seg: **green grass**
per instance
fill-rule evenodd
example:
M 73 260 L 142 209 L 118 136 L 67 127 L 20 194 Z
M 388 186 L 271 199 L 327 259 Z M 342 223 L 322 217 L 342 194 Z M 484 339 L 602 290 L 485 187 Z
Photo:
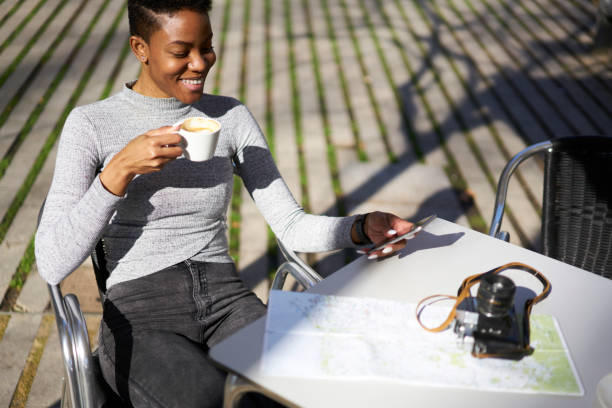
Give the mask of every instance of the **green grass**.
M 311 15 L 308 3 L 308 0 L 302 0 L 302 6 L 306 18 L 309 43 L 313 71 L 316 83 L 319 111 L 322 118 L 326 143 L 327 157 L 330 170 L 330 176 L 336 200 L 338 215 L 342 216 L 346 215 L 346 206 L 344 202 L 342 189 L 340 183 L 336 152 L 332 140 L 330 121 L 326 101 L 324 84 L 321 75 L 318 56 L 318 52 L 314 38 L 311 20 Z
M 35 262 L 34 249 L 34 236 L 32 236 L 24 254 L 16 271 L 11 279 L 9 286 L 11 288 L 21 288 L 25 282 L 30 272 L 31 272 L 32 266 Z
M 19 88 L 11 98 L 5 108 L 0 115 L 0 127 L 2 127 L 8 119 L 11 113 L 21 98 L 26 92 L 46 63 L 50 59 L 58 45 L 63 39 L 71 26 L 71 23 L 67 23 L 47 50 L 43 55 L 34 68 Z M 0 88 L 5 82 L 21 60 L 27 53 L 31 47 L 42 34 L 51 21 L 68 1 L 63 0 L 45 22 L 44 22 L 36 33 L 12 63 L 3 72 L 0 76 Z M 78 9 L 71 15 L 71 20 L 79 15 L 83 8 L 85 3 L 82 3 Z M 5 170 L 4 166 L 0 161 L 0 179 Z
M 390 163 L 394 163 L 398 160 L 393 151 L 389 143 L 388 132 L 382 116 L 380 107 L 378 104 L 371 81 L 366 79 L 370 77 L 365 59 L 355 32 L 355 28 L 351 20 L 345 0 L 341 0 L 340 4 L 343 12 L 345 23 L 348 29 L 360 69 L 362 73 L 363 82 L 366 88 L 381 134 Z M 392 80 L 390 85 L 396 97 L 395 99 L 398 105 L 398 109 L 402 117 L 402 120 L 408 133 L 408 137 L 414 150 L 416 156 L 422 161 L 423 155 L 418 143 L 410 118 L 406 114 L 402 100 L 397 98 L 397 92 Z M 385 67 L 387 61 L 381 61 Z M 384 69 L 386 74 L 388 73 L 388 69 Z
M 486 223 L 473 201 L 469 203 L 464 197 L 468 189 L 468 185 L 460 170 L 456 160 L 446 144 L 445 136 L 421 85 L 418 81 L 415 71 L 406 52 L 402 46 L 398 46 L 401 58 L 410 76 L 410 84 L 414 89 L 438 138 L 439 143 L 443 148 L 448 163 L 446 169 L 447 175 L 456 192 L 461 203 L 468 204 L 469 210 L 467 211 L 468 219 L 472 228 L 482 230 L 483 225 L 486 229 Z M 427 67 L 433 76 L 435 82 L 442 92 L 446 101 L 451 109 L 452 114 L 459 124 L 469 145 L 476 157 L 484 172 L 490 176 L 487 166 L 471 138 L 469 128 L 458 111 L 453 99 L 446 88 L 429 56 L 430 55 L 424 47 L 421 39 L 407 20 L 405 22 L 412 39 L 416 44 Z M 388 80 L 393 87 L 393 79 L 375 28 L 363 0 L 358 1 L 366 24 L 375 44 L 378 55 L 383 63 Z M 376 0 L 376 4 L 386 26 L 390 33 L 395 44 L 401 45 L 402 42 L 397 34 L 393 25 L 380 0 Z M 399 94 L 395 97 L 401 99 Z
M 2 87 L 7 80 L 30 50 L 36 43 L 44 33 L 51 22 L 68 2 L 68 0 L 62 0 L 45 20 L 19 53 L 0 75 L 0 87 Z M 51 56 L 68 31 L 72 24 L 68 22 L 57 37 L 49 47 L 29 76 L 22 86 L 23 89 L 20 88 L 16 95 L 20 97 L 25 91 L 44 64 Z M 78 16 L 86 3 L 84 0 L 71 17 L 71 21 Z M 0 117 L 0 126 L 2 126 L 8 116 L 4 111 Z
M 35 262 L 34 247 L 34 234 L 30 240 L 29 244 L 24 253 L 16 270 L 10 280 L 9 285 L 3 299 L 0 303 L 0 310 L 2 311 L 9 312 L 14 310 L 15 303 L 30 273 Z
M 108 78 L 104 89 L 101 94 L 100 99 L 104 99 L 108 97 L 111 93 L 120 71 L 127 57 L 127 56 L 131 54 L 131 47 L 128 40 L 129 37 L 126 37 L 124 45 L 120 53 L 119 57 L 110 74 Z
M 7 150 L 4 156 L 0 162 L 0 179 L 3 177 L 8 167 L 17 153 L 20 147 L 31 131 L 40 116 L 70 67 L 78 52 L 81 49 L 101 15 L 109 3 L 109 0 L 107 0 L 101 7 L 85 32 L 60 69 L 58 73 L 50 85 L 41 99 L 37 104 L 20 131 Z M 103 40 L 98 51 L 98 54 L 107 47 L 109 42 L 121 19 L 125 13 L 125 6 L 118 15 Z M 90 64 L 86 72 L 85 84 L 93 72 L 95 65 Z M 80 83 L 79 86 L 84 88 L 84 84 Z M 2 233 L 0 229 L 0 238 Z M 96 62 L 98 57 L 96 55 Z
M 28 23 L 40 9 L 44 4 L 48 0 L 39 0 L 35 7 L 28 13 L 24 19 L 5 39 L 0 46 L 0 53 L 2 53 L 7 46 L 12 42 L 25 27 Z
M 62 114 L 56 123 L 53 130 L 47 138 L 40 152 L 4 216 L 0 222 L 0 242 L 3 241 L 19 209 L 25 200 L 29 192 L 45 162 L 48 155 L 60 134 L 65 120 L 85 88 L 104 50 L 108 45 L 113 32 L 116 28 L 125 9 L 122 9 L 97 50 L 95 56 L 90 62 L 77 87 L 73 92 Z M 106 0 L 100 7 L 84 33 L 80 38 L 47 90 L 43 99 L 36 110 L 36 116 L 31 116 L 28 122 L 33 121 L 28 130 L 31 128 L 55 90 L 66 74 L 74 59 L 87 40 L 93 28 L 97 23 L 110 0 Z M 15 153 L 11 156 L 5 156 L 8 162 L 7 167 Z
M 504 156 L 506 160 L 510 160 L 512 153 L 508 151 L 503 142 L 502 137 L 495 126 L 491 117 L 464 77 L 447 48 L 439 43 L 439 49 L 440 49 L 455 75 L 472 103 L 474 104 L 490 132 L 494 141 Z M 488 86 L 488 91 L 492 93 L 495 98 L 508 117 L 510 122 L 520 134 L 522 133 L 525 140 L 527 136 L 526 132 L 522 127 L 519 121 L 509 109 L 503 99 L 499 96 L 494 87 L 489 80 L 476 65 L 469 55 L 467 50 L 459 40 L 451 27 L 440 12 L 436 4 L 433 4 L 437 19 L 445 24 L 449 28 L 449 32 L 455 41 L 460 46 L 465 57 L 469 62 L 472 69 L 476 71 L 478 75 Z M 522 186 L 532 205 L 536 212 L 541 216 L 541 208 L 523 176 L 518 170 L 515 174 L 517 179 Z M 417 9 L 422 19 L 432 32 L 436 28 L 419 3 Z M 396 7 L 399 11 L 403 21 L 407 26 L 411 26 L 406 12 L 398 0 L 394 0 Z M 496 188 L 495 179 L 493 187 Z
M 0 29 L 4 24 L 10 17 L 16 13 L 16 12 L 21 6 L 25 1 L 26 0 L 17 0 L 13 6 L 0 20 Z M 0 4 L 2 4 L 4 0 L 0 0 Z
M 224 9 L 223 13 L 223 19 L 219 43 L 219 47 L 216 50 L 217 57 L 216 66 L 213 89 L 212 94 L 218 94 L 220 89 L 222 74 L 223 63 L 225 51 L 225 46 L 227 38 L 227 33 L 230 19 L 231 7 L 232 0 L 226 0 Z
M 356 148 L 358 159 L 363 162 L 368 161 L 368 157 L 360 134 L 360 130 L 352 104 L 352 100 L 348 84 L 346 77 L 338 44 L 327 0 L 321 0 L 325 18 L 328 38 L 332 47 L 334 61 L 337 68 L 341 88 L 343 97 L 349 117 Z M 386 128 L 383 123 L 379 123 L 379 127 L 382 135 L 386 135 Z
M 25 365 L 13 394 L 9 408 L 22 408 L 26 406 L 27 399 L 32 385 L 48 338 L 54 325 L 54 317 L 51 315 L 44 315 L 25 363 Z
M 608 117 L 612 116 L 612 110 L 608 109 L 609 101 L 601 100 L 599 96 L 591 91 L 575 74 L 575 68 L 569 66 L 565 63 L 563 58 L 560 59 L 558 50 L 551 49 L 551 45 L 545 44 L 539 36 L 525 23 L 524 18 L 519 17 L 506 1 L 501 0 L 500 3 L 507 11 L 513 15 L 518 22 L 522 30 L 527 33 L 535 39 L 537 44 L 546 50 L 548 57 L 543 58 L 553 58 L 562 68 L 568 77 L 574 79 L 573 83 L 577 85 L 596 103 L 599 108 L 603 110 Z M 590 66 L 582 61 L 576 54 L 569 45 L 566 44 L 567 40 L 556 35 L 539 17 L 526 7 L 522 1 L 518 1 L 519 6 L 528 14 L 537 25 L 539 30 L 544 30 L 548 36 L 554 40 L 553 44 L 560 47 L 577 62 L 584 71 L 588 72 L 591 78 L 598 83 L 598 85 L 610 91 L 610 86 L 592 70 Z M 599 132 L 605 133 L 593 118 L 590 110 L 582 109 L 582 105 L 580 101 L 576 101 L 577 106 Z M 555 75 L 550 75 L 557 86 L 563 87 L 564 83 L 555 79 Z M 569 31 L 564 30 L 568 37 L 574 36 Z M 546 63 L 541 63 L 543 69 L 548 70 Z M 539 8 L 543 11 L 546 9 Z
M 242 202 L 242 182 L 240 177 L 234 175 L 233 192 L 231 202 L 229 238 L 229 252 L 236 265 L 239 261 L 240 241 L 241 215 L 240 210 Z M 239 91 L 239 99 L 246 105 L 247 86 L 248 48 L 249 32 L 250 26 L 249 24 L 251 12 L 251 0 L 246 0 L 243 16 L 242 44 L 241 46 L 242 54 L 241 59 Z
M 289 0 L 284 0 L 284 8 L 285 34 L 288 41 L 289 55 L 289 73 L 291 82 L 292 104 L 293 115 L 294 121 L 295 137 L 298 153 L 298 164 L 300 184 L 302 199 L 302 207 L 309 213 L 310 206 L 307 188 L 308 184 L 303 144 L 304 140 L 302 124 L 300 93 L 296 62 L 293 30 L 291 16 L 291 5 Z
M 500 17 L 496 10 L 492 8 L 485 1 L 484 3 L 489 12 L 485 19 L 475 8 L 470 0 L 463 0 L 473 13 L 477 16 L 483 27 L 498 43 L 504 51 L 509 57 L 509 59 L 514 65 L 517 70 L 528 79 L 534 88 L 537 89 L 541 97 L 545 100 L 548 107 L 553 110 L 562 122 L 574 133 L 580 133 L 578 128 L 571 122 L 556 103 L 542 88 L 539 82 L 532 79 L 529 70 L 520 64 L 521 58 L 514 53 L 508 46 L 509 40 L 500 38 L 499 34 L 492 28 L 487 20 L 491 20 L 491 15 L 501 23 L 507 33 L 514 37 L 511 27 L 504 21 Z M 523 46 L 523 50 L 532 58 L 537 62 L 537 57 L 526 47 Z M 571 96 L 566 93 L 566 96 Z
M 462 27 L 465 27 L 481 50 L 485 53 L 487 57 L 495 67 L 497 72 L 498 72 L 507 84 L 514 92 L 520 100 L 522 104 L 528 108 L 533 113 L 533 117 L 550 139 L 555 137 L 555 133 L 550 126 L 537 112 L 532 102 L 524 96 L 520 90 L 508 75 L 497 59 L 483 42 L 481 37 L 475 33 L 471 27 L 471 23 L 466 20 L 462 12 L 458 10 L 452 2 L 447 0 L 448 7 L 459 20 Z M 527 135 L 525 133 L 524 137 L 525 143 L 530 143 Z M 488 82 L 489 88 L 493 90 L 496 89 Z M 448 23 L 449 28 L 453 26 Z M 484 74 L 482 78 L 487 78 Z
M 273 114 L 274 110 L 273 90 L 274 84 L 274 62 L 272 56 L 272 41 L 270 32 L 272 8 L 271 0 L 265 0 L 264 6 L 265 40 L 265 86 L 266 96 L 265 119 L 266 138 L 272 157 L 276 157 L 275 146 L 275 135 L 274 118 Z M 278 249 L 275 235 L 269 226 L 267 228 L 267 249 L 266 254 L 268 261 L 268 278 L 271 282 L 279 265 L 278 260 Z
M 0 341 L 1 341 L 4 335 L 6 328 L 11 317 L 11 315 L 7 314 L 0 314 Z

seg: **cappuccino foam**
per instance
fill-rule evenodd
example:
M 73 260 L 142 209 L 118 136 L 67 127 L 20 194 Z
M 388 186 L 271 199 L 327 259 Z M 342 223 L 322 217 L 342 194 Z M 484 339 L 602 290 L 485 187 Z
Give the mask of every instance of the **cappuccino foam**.
M 199 133 L 202 132 L 214 132 L 218 130 L 219 126 L 217 122 L 206 118 L 199 117 L 187 118 L 181 125 L 181 128 L 189 132 Z

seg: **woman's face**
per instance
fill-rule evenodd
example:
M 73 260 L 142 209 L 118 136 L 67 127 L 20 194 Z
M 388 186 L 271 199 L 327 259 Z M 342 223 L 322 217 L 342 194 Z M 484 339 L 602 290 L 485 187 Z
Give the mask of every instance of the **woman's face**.
M 163 98 L 174 97 L 185 103 L 193 103 L 201 98 L 205 79 L 216 58 L 212 45 L 212 31 L 208 14 L 186 10 L 181 10 L 172 15 L 160 14 L 159 19 L 161 27 L 150 36 L 148 43 L 141 40 L 141 44 L 136 46 L 132 43 L 133 48 L 138 57 L 143 61 L 143 69 L 134 89 L 148 96 Z

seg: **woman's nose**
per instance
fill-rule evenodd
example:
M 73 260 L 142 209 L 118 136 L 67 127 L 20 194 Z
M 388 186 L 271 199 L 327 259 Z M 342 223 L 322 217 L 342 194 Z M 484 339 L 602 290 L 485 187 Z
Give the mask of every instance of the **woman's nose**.
M 206 63 L 204 57 L 201 53 L 197 52 L 193 52 L 190 59 L 189 64 L 189 68 L 190 70 L 199 72 L 204 71 Z

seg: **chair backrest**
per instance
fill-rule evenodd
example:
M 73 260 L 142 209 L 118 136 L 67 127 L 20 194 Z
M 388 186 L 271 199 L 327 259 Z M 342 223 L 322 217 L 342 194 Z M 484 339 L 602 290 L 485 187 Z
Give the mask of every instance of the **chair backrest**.
M 582 136 L 552 140 L 553 147 L 546 153 L 545 162 L 542 231 L 543 254 L 612 279 L 612 137 Z
M 106 258 L 105 255 L 104 240 L 100 239 L 91 254 L 91 256 L 94 272 L 95 277 L 98 289 L 101 295 L 101 298 L 104 299 L 107 290 L 106 285 L 106 281 L 110 274 L 107 268 Z

